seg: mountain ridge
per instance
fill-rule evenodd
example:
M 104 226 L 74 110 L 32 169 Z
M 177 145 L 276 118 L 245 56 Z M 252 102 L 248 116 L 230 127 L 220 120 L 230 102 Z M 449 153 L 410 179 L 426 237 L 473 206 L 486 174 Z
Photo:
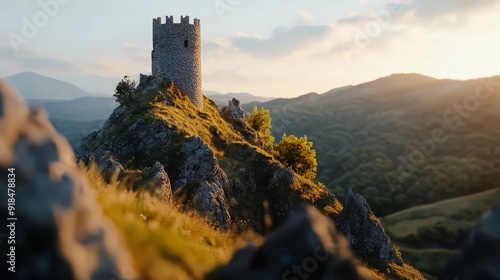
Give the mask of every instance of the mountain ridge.
M 90 96 L 104 97 L 107 95 L 98 93 L 94 94 L 89 93 L 74 85 L 68 82 L 45 76 L 32 72 L 23 72 L 21 73 L 6 77 L 4 79 L 11 83 L 19 92 L 24 99 L 49 99 L 70 100 L 72 99 Z

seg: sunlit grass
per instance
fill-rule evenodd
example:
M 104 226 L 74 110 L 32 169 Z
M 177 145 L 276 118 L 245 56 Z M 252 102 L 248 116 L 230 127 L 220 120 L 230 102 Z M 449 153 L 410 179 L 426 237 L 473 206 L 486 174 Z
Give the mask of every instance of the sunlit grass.
M 88 178 L 94 193 L 104 212 L 122 233 L 138 270 L 145 279 L 203 279 L 205 274 L 228 262 L 237 249 L 248 241 L 261 238 L 253 233 L 241 233 L 241 227 L 225 232 L 218 231 L 205 219 L 193 213 L 181 212 L 176 206 L 168 204 L 161 199 L 161 195 L 139 190 L 140 186 L 133 185 L 125 179 L 118 181 L 115 177 L 109 184 L 104 181 L 94 164 L 82 169 Z M 257 164 L 269 165 L 275 162 L 274 157 L 260 147 L 249 143 L 243 136 L 236 123 L 223 119 L 216 106 L 215 108 L 205 96 L 203 111 L 196 108 L 189 99 L 181 93 L 171 84 L 164 95 L 156 89 L 141 95 L 129 121 L 131 124 L 138 118 L 145 118 L 152 121 L 162 120 L 176 131 L 176 143 L 166 152 L 175 153 L 177 149 L 187 138 L 195 136 L 201 138 L 213 152 L 222 168 L 230 175 L 237 177 L 241 169 L 259 169 L 260 165 L 254 166 L 248 155 L 255 157 Z M 297 182 L 291 186 L 290 190 L 296 198 L 318 206 L 327 215 L 335 217 L 342 211 L 342 205 L 337 199 L 327 206 L 322 200 L 330 194 L 324 185 L 295 175 Z M 262 206 L 259 196 L 250 196 L 238 203 L 245 206 L 231 214 L 251 224 L 257 220 L 254 213 L 260 213 L 256 209 Z M 123 123 L 111 128 L 108 134 L 126 137 L 128 123 Z M 365 268 L 376 279 L 383 279 L 379 272 Z M 146 157 L 137 160 L 141 162 L 150 162 Z M 128 168 L 128 175 L 133 176 L 132 169 Z M 167 105 L 170 97 L 173 104 Z M 240 179 L 244 183 L 245 177 Z
M 245 243 L 245 239 L 230 232 L 221 232 L 213 228 L 206 220 L 189 213 L 182 213 L 174 206 L 165 204 L 161 199 L 144 192 L 135 192 L 127 190 L 123 183 L 115 180 L 108 184 L 103 180 L 95 166 L 91 166 L 84 169 L 93 191 L 104 212 L 119 229 L 122 233 L 131 252 L 138 270 L 147 279 L 202 279 L 205 274 L 218 266 L 228 262 L 237 248 Z

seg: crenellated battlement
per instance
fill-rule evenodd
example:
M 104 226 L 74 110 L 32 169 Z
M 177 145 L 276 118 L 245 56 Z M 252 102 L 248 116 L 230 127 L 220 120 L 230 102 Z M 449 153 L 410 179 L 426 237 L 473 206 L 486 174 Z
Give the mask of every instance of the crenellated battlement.
M 166 16 L 166 20 L 165 23 L 163 23 L 161 17 L 154 18 L 153 21 L 153 25 L 155 26 L 166 25 L 192 25 L 199 26 L 200 24 L 200 20 L 197 18 L 195 18 L 192 24 L 190 22 L 190 17 L 188 16 L 181 16 L 180 19 L 180 23 L 175 23 L 174 21 L 174 17 L 172 16 Z

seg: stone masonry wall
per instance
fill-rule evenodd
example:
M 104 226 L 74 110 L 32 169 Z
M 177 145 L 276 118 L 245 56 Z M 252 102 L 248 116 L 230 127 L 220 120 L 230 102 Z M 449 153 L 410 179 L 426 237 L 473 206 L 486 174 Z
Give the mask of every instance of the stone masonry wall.
M 202 82 L 201 77 L 201 40 L 200 21 L 195 19 L 194 24 L 190 24 L 188 16 L 181 16 L 181 23 L 174 23 L 172 16 L 166 16 L 166 23 L 162 24 L 161 18 L 153 19 L 153 40 L 152 63 L 152 75 L 166 82 L 173 80 L 183 93 L 187 95 L 197 107 L 202 108 L 203 106 Z

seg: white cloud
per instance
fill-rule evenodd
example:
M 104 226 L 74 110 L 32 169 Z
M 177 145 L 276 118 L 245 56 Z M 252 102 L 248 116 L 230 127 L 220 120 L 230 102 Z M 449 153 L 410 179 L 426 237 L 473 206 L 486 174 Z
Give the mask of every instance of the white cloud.
M 302 22 L 309 24 L 313 23 L 315 20 L 314 16 L 310 13 L 305 11 L 301 11 L 303 12 L 300 12 L 300 18 Z
M 246 37 L 235 37 L 231 38 L 233 47 L 253 56 L 266 58 L 279 57 L 283 57 L 304 49 L 308 48 L 311 44 L 322 40 L 332 32 L 332 28 L 327 25 L 309 26 L 303 25 L 299 25 L 291 28 L 286 28 L 282 27 L 274 29 L 271 37 L 266 39 L 254 36 Z

